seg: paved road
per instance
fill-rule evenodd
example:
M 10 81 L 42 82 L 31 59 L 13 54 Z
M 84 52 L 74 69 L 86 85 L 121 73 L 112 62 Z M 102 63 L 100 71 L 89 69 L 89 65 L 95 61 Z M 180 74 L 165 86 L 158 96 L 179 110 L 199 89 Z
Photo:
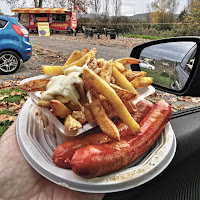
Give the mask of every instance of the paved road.
M 129 57 L 132 49 L 127 47 L 112 47 L 104 46 L 96 44 L 92 44 L 84 43 L 84 40 L 80 42 L 81 41 L 74 41 L 76 40 L 71 41 L 67 39 L 68 36 L 62 36 L 61 39 L 58 39 L 58 36 L 55 36 L 53 35 L 49 37 L 39 37 L 36 35 L 32 35 L 34 34 L 30 35 L 30 41 L 33 46 L 35 46 L 62 53 L 66 55 L 70 55 L 74 50 L 81 50 L 86 47 L 87 48 L 89 49 L 96 48 L 98 53 L 97 56 L 97 57 L 101 58 L 101 57 L 106 59 L 107 60 L 112 59 L 112 58 L 116 59 L 124 57 Z M 66 39 L 65 41 L 62 37 L 66 37 Z M 91 40 L 93 40 L 92 37 Z

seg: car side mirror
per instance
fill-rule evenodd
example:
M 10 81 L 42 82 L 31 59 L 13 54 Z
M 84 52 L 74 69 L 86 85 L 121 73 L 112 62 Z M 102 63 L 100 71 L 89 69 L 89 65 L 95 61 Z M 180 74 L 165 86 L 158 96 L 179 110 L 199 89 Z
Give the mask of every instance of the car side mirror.
M 130 56 L 141 60 L 141 63 L 138 65 L 131 65 L 132 71 L 146 71 L 148 75 L 154 78 L 153 86 L 157 89 L 174 94 L 181 96 L 189 96 L 200 97 L 200 61 L 199 57 L 200 53 L 200 37 L 178 37 L 176 38 L 169 38 L 158 40 L 151 41 L 134 47 L 132 51 Z

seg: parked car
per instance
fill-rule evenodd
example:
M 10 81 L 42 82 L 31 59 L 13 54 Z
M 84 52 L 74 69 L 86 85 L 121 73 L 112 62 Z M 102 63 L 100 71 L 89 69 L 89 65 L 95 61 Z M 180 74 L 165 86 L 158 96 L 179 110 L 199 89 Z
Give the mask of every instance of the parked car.
M 13 73 L 17 71 L 21 65 L 21 60 L 24 62 L 28 61 L 31 57 L 32 53 L 32 46 L 29 41 L 29 34 L 26 28 L 18 22 L 18 19 L 13 17 L 1 16 L 0 14 L 0 74 L 9 74 Z
M 145 69 L 155 70 L 155 66 L 154 66 L 150 64 L 146 61 L 141 60 L 141 63 L 138 65 L 142 68 L 147 68 Z

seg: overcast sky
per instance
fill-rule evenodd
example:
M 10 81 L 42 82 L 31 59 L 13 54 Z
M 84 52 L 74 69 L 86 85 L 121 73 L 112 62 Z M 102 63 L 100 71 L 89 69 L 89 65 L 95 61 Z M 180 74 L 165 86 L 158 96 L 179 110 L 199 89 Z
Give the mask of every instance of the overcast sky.
M 122 14 L 125 15 L 131 15 L 143 13 L 148 12 L 147 7 L 147 5 L 151 3 L 152 2 L 154 1 L 152 0 L 122 0 Z M 177 10 L 177 13 L 180 13 L 184 8 L 187 4 L 187 0 L 179 0 L 179 6 Z
M 154 0 L 122 0 L 122 15 L 126 15 L 129 16 L 142 13 L 148 12 L 147 8 L 147 4 L 151 3 Z M 5 14 L 11 14 L 11 12 L 8 6 L 6 6 L 6 1 L 0 0 L 0 7 L 1 11 Z M 186 5 L 187 4 L 187 0 L 179 0 L 179 6 L 177 12 L 178 13 L 180 13 Z M 29 1 L 27 0 L 27 2 L 31 2 Z

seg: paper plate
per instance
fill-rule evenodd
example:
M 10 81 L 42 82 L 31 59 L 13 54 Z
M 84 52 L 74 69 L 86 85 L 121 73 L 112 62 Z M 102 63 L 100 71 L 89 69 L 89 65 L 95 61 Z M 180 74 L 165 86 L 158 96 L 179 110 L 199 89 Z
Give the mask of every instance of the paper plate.
M 54 165 L 52 161 L 52 155 L 55 148 L 67 139 L 53 124 L 41 119 L 40 115 L 38 115 L 38 110 L 32 102 L 31 98 L 29 98 L 24 105 L 18 117 L 16 129 L 17 137 L 20 148 L 24 156 L 33 168 L 39 173 L 51 181 L 61 186 L 74 190 L 93 193 L 107 193 L 121 191 L 136 187 L 152 179 L 165 169 L 171 161 L 175 153 L 176 147 L 176 139 L 172 128 L 169 122 L 167 124 L 164 130 L 156 142 L 150 150 L 131 165 L 116 172 L 105 176 L 91 179 L 85 179 L 77 176 L 69 169 L 63 169 Z

